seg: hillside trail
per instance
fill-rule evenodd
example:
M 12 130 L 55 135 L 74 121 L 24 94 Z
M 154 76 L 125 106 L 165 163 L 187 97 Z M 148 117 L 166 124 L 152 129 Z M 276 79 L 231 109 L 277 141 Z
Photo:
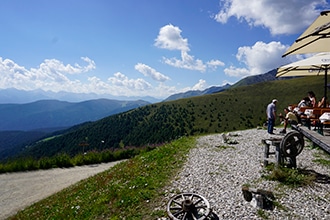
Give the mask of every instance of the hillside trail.
M 5 219 L 15 214 L 19 211 L 30 205 L 55 193 L 60 191 L 65 188 L 82 180 L 104 171 L 123 161 L 116 161 L 114 162 L 91 165 L 80 166 L 69 168 L 58 168 L 47 170 L 42 170 L 27 172 L 8 173 L 0 174 L 0 220 Z

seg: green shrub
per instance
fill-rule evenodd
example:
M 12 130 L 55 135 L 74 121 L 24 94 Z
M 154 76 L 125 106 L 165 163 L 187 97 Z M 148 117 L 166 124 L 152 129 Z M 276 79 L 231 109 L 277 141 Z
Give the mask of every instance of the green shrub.
M 54 157 L 56 158 L 54 158 L 55 164 L 56 166 L 61 168 L 65 168 L 74 166 L 72 162 L 71 163 L 71 159 L 68 154 L 62 153 L 64 154 L 60 154 Z
M 55 164 L 53 159 L 52 158 L 44 157 L 40 159 L 39 162 L 39 168 L 42 169 L 50 169 L 55 167 Z

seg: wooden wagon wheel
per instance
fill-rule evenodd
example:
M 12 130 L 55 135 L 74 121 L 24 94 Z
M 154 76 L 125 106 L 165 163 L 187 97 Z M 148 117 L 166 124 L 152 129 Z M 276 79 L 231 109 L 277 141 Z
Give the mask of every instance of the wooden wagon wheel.
M 304 145 L 304 139 L 302 134 L 297 131 L 292 131 L 285 135 L 280 144 L 280 147 L 281 151 L 285 157 L 294 157 L 298 155 L 302 152 Z
M 170 199 L 167 206 L 167 213 L 170 218 L 170 219 L 175 220 L 205 220 L 211 213 L 212 212 L 208 201 L 203 197 L 197 194 L 193 193 L 183 193 L 175 196 Z

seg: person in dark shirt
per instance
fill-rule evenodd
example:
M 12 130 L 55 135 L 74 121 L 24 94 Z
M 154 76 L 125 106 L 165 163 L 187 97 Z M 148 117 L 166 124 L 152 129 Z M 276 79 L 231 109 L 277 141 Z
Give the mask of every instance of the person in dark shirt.
M 267 130 L 269 134 L 274 134 L 273 131 L 275 123 L 276 117 L 276 105 L 278 101 L 277 99 L 273 99 L 271 103 L 268 104 L 266 111 L 268 123 L 268 130 Z

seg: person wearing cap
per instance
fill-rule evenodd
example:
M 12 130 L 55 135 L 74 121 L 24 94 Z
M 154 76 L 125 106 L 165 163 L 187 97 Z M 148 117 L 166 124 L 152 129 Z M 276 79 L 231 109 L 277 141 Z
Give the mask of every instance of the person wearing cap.
M 278 101 L 277 99 L 273 99 L 271 103 L 268 104 L 266 111 L 268 123 L 268 130 L 267 130 L 269 134 L 274 134 L 273 131 L 276 118 L 276 105 Z

